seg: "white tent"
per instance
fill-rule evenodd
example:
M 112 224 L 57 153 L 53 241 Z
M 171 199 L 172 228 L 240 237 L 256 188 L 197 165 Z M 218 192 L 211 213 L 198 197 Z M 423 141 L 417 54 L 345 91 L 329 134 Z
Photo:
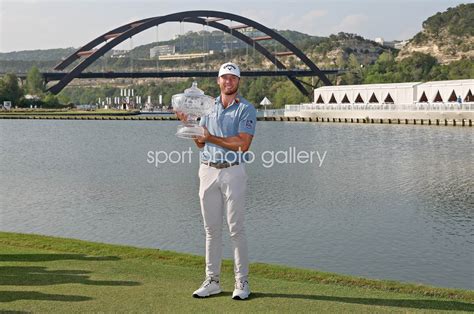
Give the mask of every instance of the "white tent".
M 392 103 L 400 105 L 405 105 L 412 104 L 415 99 L 413 98 L 415 85 L 421 84 L 418 82 L 412 82 L 408 83 L 371 84 L 353 85 L 325 86 L 314 90 L 314 103 L 319 104 L 332 104 L 336 105 L 341 104 L 371 104 L 375 105 L 379 104 Z
M 260 103 L 260 105 L 263 105 L 265 110 L 266 110 L 266 106 L 272 105 L 271 101 L 266 97 L 264 97 L 264 98 Z
M 460 95 L 463 102 L 469 102 L 468 95 L 472 95 L 474 92 L 474 79 L 467 79 L 463 80 L 434 81 L 419 84 L 416 88 L 416 102 L 440 102 L 444 103 L 451 102 L 456 102 Z
M 264 99 L 259 103 L 264 106 L 271 105 L 272 105 L 271 101 L 266 97 L 264 97 Z
M 434 81 L 422 83 L 423 82 L 412 82 L 380 84 L 345 85 L 333 86 L 324 86 L 314 90 L 314 99 L 313 104 L 322 105 L 363 105 L 392 104 L 396 106 L 410 106 L 419 103 L 446 103 L 455 102 L 460 95 L 462 102 L 472 102 L 472 96 L 474 92 L 474 79 L 466 79 L 464 80 Z

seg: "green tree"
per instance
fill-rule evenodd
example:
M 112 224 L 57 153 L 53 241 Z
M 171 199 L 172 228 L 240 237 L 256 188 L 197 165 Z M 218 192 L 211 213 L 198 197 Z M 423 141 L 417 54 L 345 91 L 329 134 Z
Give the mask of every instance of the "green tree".
M 397 64 L 393 56 L 390 52 L 385 52 L 380 55 L 375 63 L 367 68 L 364 78 L 364 83 L 370 83 L 368 84 L 377 83 L 386 83 L 397 82 L 399 79 L 397 73 Z
M 19 85 L 17 76 L 12 73 L 7 73 L 0 82 L 0 100 L 3 104 L 3 101 L 11 101 L 13 105 L 19 105 L 20 99 L 23 95 L 22 90 Z
M 270 96 L 269 91 L 268 93 L 269 88 L 272 84 L 269 82 L 268 78 L 261 77 L 259 78 L 244 78 L 241 85 L 240 89 L 240 93 L 247 99 L 257 107 L 262 99 L 266 96 Z
M 60 103 L 57 96 L 49 93 L 44 97 L 43 101 L 45 107 L 50 108 L 56 108 L 61 107 Z
M 447 78 L 451 80 L 460 79 L 470 79 L 474 77 L 474 64 L 473 60 L 469 60 L 465 59 L 467 60 L 461 60 L 453 62 L 448 65 L 444 66 L 446 69 L 447 74 Z
M 429 74 L 433 67 L 437 64 L 437 60 L 432 56 L 424 53 L 414 52 L 413 55 L 400 61 L 398 65 L 398 71 L 400 74 L 402 80 L 407 82 L 420 81 L 427 80 Z
M 32 95 L 41 95 L 44 91 L 44 87 L 43 78 L 39 70 L 36 66 L 33 66 L 29 71 L 27 75 L 26 84 L 26 92 Z
M 358 59 L 357 58 L 354 54 L 350 54 L 347 64 L 347 71 L 342 77 L 342 84 L 358 84 L 362 83 L 363 79 L 363 73 L 361 65 Z
M 303 96 L 291 82 L 287 80 L 283 80 L 273 85 L 271 89 L 268 98 L 273 102 L 273 108 L 283 108 L 287 104 L 297 104 L 310 101 L 304 96 Z
M 64 105 L 68 105 L 71 102 L 70 97 L 69 97 L 66 95 L 62 93 L 61 93 L 57 95 L 57 98 L 60 104 Z

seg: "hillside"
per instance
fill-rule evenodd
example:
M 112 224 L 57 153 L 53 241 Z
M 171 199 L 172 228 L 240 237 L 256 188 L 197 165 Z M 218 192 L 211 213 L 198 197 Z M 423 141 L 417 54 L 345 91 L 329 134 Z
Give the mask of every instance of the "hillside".
M 207 57 L 188 61 L 158 61 L 150 58 L 150 49 L 158 44 L 154 42 L 134 47 L 124 58 L 112 58 L 112 52 L 101 58 L 89 67 L 88 71 L 129 71 L 133 67 L 133 71 L 155 71 L 158 65 L 162 71 L 184 66 L 196 69 L 207 69 L 215 67 L 224 61 L 232 59 L 242 65 L 243 68 L 270 68 L 274 67 L 271 62 L 265 59 L 258 53 L 254 53 L 252 48 L 235 38 L 218 31 L 202 31 L 198 32 L 191 32 L 178 36 L 174 40 L 162 41 L 158 45 L 175 45 L 177 53 L 192 53 L 213 50 L 214 54 Z M 325 68 L 329 67 L 333 68 L 343 66 L 350 54 L 354 54 L 361 63 L 368 64 L 375 62 L 379 55 L 389 49 L 380 46 L 374 42 L 354 34 L 341 33 L 327 37 L 312 36 L 299 32 L 288 30 L 279 30 L 278 32 L 309 56 L 318 66 Z M 23 51 L 0 53 L 0 66 L 2 72 L 25 73 L 34 65 L 42 71 L 50 71 L 61 59 L 66 57 L 76 49 L 67 47 L 66 49 L 58 49 Z M 291 56 L 279 58 L 288 68 L 304 67 L 297 58 Z M 259 42 L 270 51 L 286 51 L 287 49 L 273 41 Z
M 454 8 L 449 8 L 444 12 L 439 12 L 423 22 L 423 30 L 417 34 L 410 40 L 409 44 L 402 49 L 399 54 L 397 60 L 400 60 L 413 55 L 416 52 L 428 54 L 436 58 L 439 63 L 446 64 L 463 59 L 474 59 L 474 3 L 462 4 Z
M 66 57 L 75 51 L 75 48 L 69 48 L 46 49 L 42 50 L 34 50 L 16 51 L 4 53 L 0 53 L 0 61 L 41 61 L 39 62 L 56 61 L 63 59 L 62 58 Z

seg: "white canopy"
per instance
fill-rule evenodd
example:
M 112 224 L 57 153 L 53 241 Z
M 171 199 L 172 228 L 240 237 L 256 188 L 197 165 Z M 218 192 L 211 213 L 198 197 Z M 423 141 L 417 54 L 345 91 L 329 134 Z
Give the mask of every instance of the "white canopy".
M 260 105 L 266 106 L 268 105 L 272 105 L 271 101 L 266 97 L 264 97 L 264 98 L 260 103 Z
M 314 103 L 335 104 L 355 104 L 359 103 L 363 104 L 367 104 L 371 103 L 376 104 L 390 103 L 401 104 L 412 104 L 414 100 L 414 88 L 421 82 L 412 82 L 408 83 L 399 83 L 377 84 L 348 85 L 330 86 L 321 87 L 314 90 Z
M 314 104 L 379 104 L 392 103 L 396 105 L 411 105 L 418 102 L 455 102 L 460 95 L 463 102 L 469 102 L 474 91 L 474 79 L 466 79 L 464 80 L 434 81 L 428 82 L 412 82 L 398 83 L 376 84 L 325 86 L 318 88 L 314 90 Z
M 468 101 L 468 95 L 472 95 L 474 92 L 474 79 L 466 79 L 464 80 L 458 80 L 436 81 L 426 82 L 421 84 L 417 86 L 416 91 L 416 101 L 421 102 L 456 102 L 459 95 L 464 102 Z

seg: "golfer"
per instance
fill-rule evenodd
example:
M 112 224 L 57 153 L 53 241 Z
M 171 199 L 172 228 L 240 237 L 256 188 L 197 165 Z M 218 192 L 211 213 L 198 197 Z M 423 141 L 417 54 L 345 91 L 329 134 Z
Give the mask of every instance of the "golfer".
M 245 203 L 247 176 L 245 169 L 245 154 L 249 149 L 255 132 L 256 122 L 256 111 L 253 105 L 239 95 L 240 69 L 236 64 L 228 62 L 220 66 L 217 82 L 220 88 L 220 95 L 216 100 L 213 110 L 210 114 L 201 118 L 200 124 L 204 129 L 204 135 L 195 139 L 196 146 L 201 147 L 199 175 L 200 182 L 199 193 L 201 209 L 206 237 L 206 265 L 205 270 L 206 278 L 200 288 L 195 291 L 192 296 L 202 298 L 221 293 L 220 280 L 222 253 L 222 240 L 223 218 L 226 218 L 233 247 L 234 261 L 235 288 L 232 295 L 234 300 L 242 300 L 249 297 L 250 291 L 248 279 L 249 265 L 247 242 L 244 229 Z M 187 120 L 185 114 L 177 112 L 178 118 L 183 121 Z

